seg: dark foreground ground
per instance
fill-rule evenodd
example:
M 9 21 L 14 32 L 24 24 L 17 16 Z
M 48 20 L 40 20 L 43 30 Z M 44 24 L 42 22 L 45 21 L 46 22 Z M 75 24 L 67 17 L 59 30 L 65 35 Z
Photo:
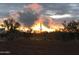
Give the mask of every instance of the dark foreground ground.
M 71 54 L 76 55 L 78 55 L 79 53 L 79 33 L 68 33 L 60 32 L 46 33 L 37 34 L 25 33 L 20 32 L 16 31 L 12 31 L 14 32 L 8 32 L 4 34 L 5 33 L 1 34 L 0 35 L 0 54 L 3 55 L 3 54 L 8 55 L 12 55 L 10 54 L 15 55 L 73 55 Z

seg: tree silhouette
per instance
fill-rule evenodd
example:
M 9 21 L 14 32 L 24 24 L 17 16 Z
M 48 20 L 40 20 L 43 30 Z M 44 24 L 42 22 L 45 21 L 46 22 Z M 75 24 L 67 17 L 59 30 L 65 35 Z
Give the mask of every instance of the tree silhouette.
M 63 22 L 64 30 L 64 31 L 73 32 L 77 32 L 78 31 L 77 26 L 78 26 L 78 22 L 75 22 L 74 20 L 68 23 L 65 21 Z
M 8 29 L 6 30 L 13 31 L 11 30 L 16 30 L 16 27 L 17 29 L 20 25 L 20 23 L 15 21 L 13 18 L 7 18 L 9 19 L 2 21 L 4 22 L 4 26 Z

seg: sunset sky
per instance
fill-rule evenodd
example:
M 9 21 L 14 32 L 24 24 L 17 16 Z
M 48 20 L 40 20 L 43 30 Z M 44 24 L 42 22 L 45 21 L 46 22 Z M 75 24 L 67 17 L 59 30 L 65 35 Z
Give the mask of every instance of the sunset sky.
M 42 6 L 42 9 L 41 14 L 44 15 L 49 16 L 56 19 L 60 21 L 65 20 L 78 20 L 79 18 L 79 4 L 75 3 L 42 3 L 38 5 Z M 4 16 L 8 15 L 8 13 L 12 10 L 20 11 L 24 11 L 24 5 L 28 6 L 28 3 L 0 3 L 0 17 L 4 17 Z M 31 20 L 30 19 L 30 21 L 31 21 Z

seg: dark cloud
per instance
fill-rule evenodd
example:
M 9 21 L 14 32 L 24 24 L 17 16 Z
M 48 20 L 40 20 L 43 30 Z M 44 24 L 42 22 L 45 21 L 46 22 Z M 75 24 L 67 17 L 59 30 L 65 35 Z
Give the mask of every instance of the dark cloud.
M 74 16 L 71 18 L 64 18 L 67 19 L 79 19 L 78 15 L 79 17 L 79 4 L 77 3 L 42 3 L 40 4 L 43 8 L 43 11 L 41 11 L 41 14 L 46 14 L 44 15 L 48 14 L 51 15 L 56 14 L 61 15 L 66 14 L 70 14 Z M 0 6 L 0 16 L 6 16 L 10 10 L 19 10 L 17 11 L 23 10 L 24 7 L 22 6 L 27 5 L 29 4 L 25 3 L 8 3 L 10 4 L 6 3 L 1 3 Z M 28 14 L 24 13 L 22 14 L 21 15 L 21 19 L 24 19 L 21 21 L 28 23 L 28 24 L 33 22 L 34 21 L 30 19 L 35 19 L 36 15 L 29 13 Z M 26 19 L 27 17 L 27 21 Z M 34 16 L 34 17 L 33 18 L 33 16 Z M 28 21 L 28 19 L 29 19 L 29 20 Z M 64 20 L 64 19 L 63 18 L 63 20 Z

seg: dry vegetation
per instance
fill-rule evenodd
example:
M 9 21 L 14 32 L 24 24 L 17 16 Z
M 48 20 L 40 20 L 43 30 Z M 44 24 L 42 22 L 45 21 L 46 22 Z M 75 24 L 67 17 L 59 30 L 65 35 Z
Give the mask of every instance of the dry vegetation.
M 0 44 L 0 51 L 10 51 L 10 53 L 0 53 L 1 54 L 24 54 L 28 55 L 26 54 L 35 55 L 41 54 L 42 56 L 42 54 L 44 55 L 47 54 L 45 55 L 52 54 L 79 54 L 79 46 L 78 48 L 79 44 L 79 38 L 78 40 L 79 36 L 78 38 L 79 33 L 74 32 L 76 33 L 74 33 L 70 32 L 72 33 L 63 32 L 59 32 L 45 33 L 41 33 L 37 34 L 33 33 L 29 33 L 21 32 L 14 30 L 15 31 L 11 31 L 4 33 L 6 34 L 0 34 L 0 41 L 1 39 Z

